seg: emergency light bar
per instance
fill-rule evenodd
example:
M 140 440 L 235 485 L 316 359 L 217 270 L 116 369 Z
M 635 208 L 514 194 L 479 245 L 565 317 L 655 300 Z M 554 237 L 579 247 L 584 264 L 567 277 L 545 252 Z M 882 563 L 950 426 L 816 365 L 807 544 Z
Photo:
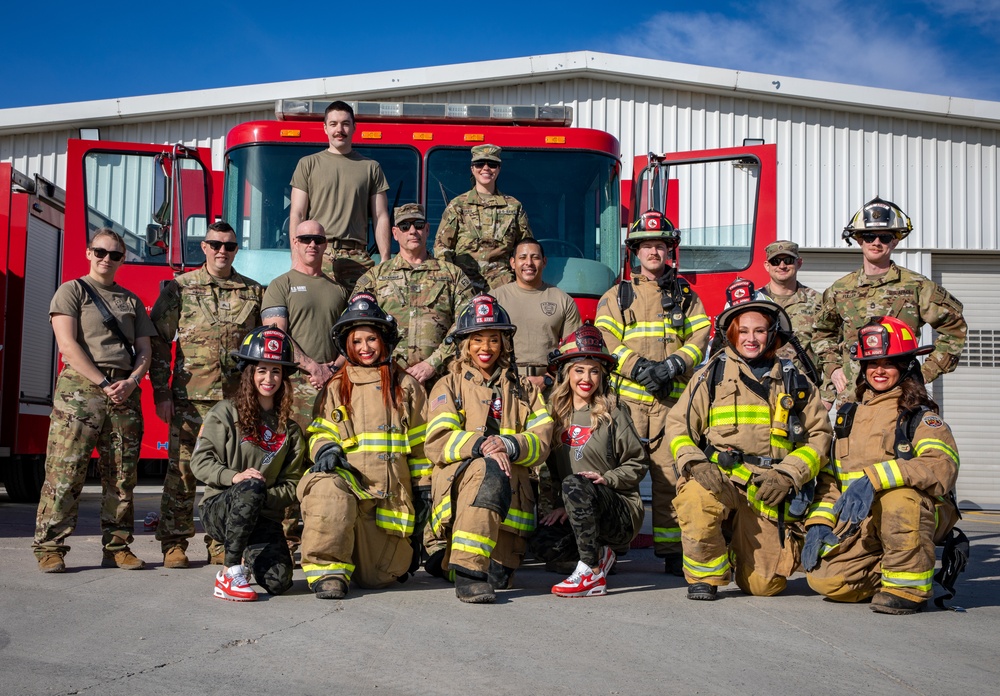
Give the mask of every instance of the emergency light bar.
M 556 105 L 498 105 L 392 102 L 346 102 L 354 109 L 357 120 L 366 122 L 385 121 L 437 122 L 444 123 L 454 122 L 492 124 L 527 124 L 557 126 L 572 126 L 573 112 L 572 106 Z M 322 121 L 330 100 L 281 99 L 276 101 L 275 112 L 278 121 Z

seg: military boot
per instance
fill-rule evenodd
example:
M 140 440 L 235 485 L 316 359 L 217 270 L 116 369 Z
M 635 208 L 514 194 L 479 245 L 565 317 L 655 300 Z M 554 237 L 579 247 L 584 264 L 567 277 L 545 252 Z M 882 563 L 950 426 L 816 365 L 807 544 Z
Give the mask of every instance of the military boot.
M 107 568 L 118 568 L 128 570 L 134 570 L 143 569 L 145 565 L 144 561 L 136 557 L 128 547 L 115 551 L 103 550 L 102 567 Z
M 46 573 L 60 573 L 65 572 L 66 568 L 62 555 L 55 553 L 44 553 L 38 560 L 38 567 L 41 572 Z
M 313 588 L 315 595 L 317 599 L 341 599 L 346 596 L 348 589 L 347 583 L 343 579 L 336 577 L 325 577 L 314 583 Z
M 466 603 L 494 603 L 496 598 L 494 591 L 489 583 L 480 579 L 470 577 L 460 573 L 456 573 L 455 581 L 456 595 L 459 600 Z
M 174 569 L 185 568 L 189 568 L 189 561 L 184 549 L 180 546 L 173 546 L 164 553 L 164 568 Z
M 872 611 L 878 613 L 896 615 L 910 615 L 922 611 L 926 605 L 926 600 L 921 601 L 911 600 L 889 592 L 879 591 L 872 597 L 871 606 Z

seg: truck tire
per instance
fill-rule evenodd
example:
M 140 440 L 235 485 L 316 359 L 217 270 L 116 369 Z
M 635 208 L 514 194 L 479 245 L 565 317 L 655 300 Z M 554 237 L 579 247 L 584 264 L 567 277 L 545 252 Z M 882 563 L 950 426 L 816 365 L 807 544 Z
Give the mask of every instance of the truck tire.
M 35 503 L 39 501 L 42 486 L 45 479 L 45 455 L 25 455 L 23 456 L 15 456 L 10 459 L 4 475 L 4 486 L 11 501 L 17 503 Z

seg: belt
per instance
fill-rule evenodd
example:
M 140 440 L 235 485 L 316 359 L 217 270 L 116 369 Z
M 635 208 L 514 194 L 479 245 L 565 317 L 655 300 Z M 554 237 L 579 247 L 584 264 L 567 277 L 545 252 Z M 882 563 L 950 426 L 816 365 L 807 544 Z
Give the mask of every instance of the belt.
M 518 365 L 518 370 L 522 375 L 531 376 L 545 376 L 548 371 L 547 366 L 528 365 Z
M 328 242 L 331 248 L 336 249 L 361 250 L 366 249 L 366 244 L 357 240 L 341 239 L 334 239 L 328 238 Z
M 720 450 L 709 444 L 704 450 L 706 455 L 710 460 L 712 456 L 717 454 L 718 463 L 725 468 L 730 469 L 737 463 L 744 463 L 766 469 L 772 468 L 776 460 L 771 457 L 761 457 L 754 455 L 750 455 L 734 449 L 724 450 Z
M 132 373 L 131 369 L 112 368 L 110 369 L 101 369 L 102 373 L 111 381 L 119 381 L 130 377 Z

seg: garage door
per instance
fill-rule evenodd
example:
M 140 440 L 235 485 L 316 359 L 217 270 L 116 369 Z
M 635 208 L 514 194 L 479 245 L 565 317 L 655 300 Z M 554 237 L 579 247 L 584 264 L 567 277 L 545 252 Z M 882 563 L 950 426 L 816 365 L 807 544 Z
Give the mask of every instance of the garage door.
M 822 253 L 812 252 L 802 252 L 803 265 L 798 275 L 799 281 L 805 285 L 814 289 L 818 292 L 822 292 L 838 279 L 849 273 L 858 269 L 861 264 L 861 255 L 854 247 L 851 252 Z
M 954 431 L 960 454 L 961 462 L 957 493 L 962 509 L 1000 509 L 1000 460 L 997 456 L 997 403 L 1000 399 L 1000 273 L 1000 256 L 993 254 L 976 255 L 942 255 L 934 257 L 932 277 L 963 302 L 965 315 L 969 328 L 969 338 L 957 370 L 934 383 L 934 398 L 941 404 L 945 418 Z

